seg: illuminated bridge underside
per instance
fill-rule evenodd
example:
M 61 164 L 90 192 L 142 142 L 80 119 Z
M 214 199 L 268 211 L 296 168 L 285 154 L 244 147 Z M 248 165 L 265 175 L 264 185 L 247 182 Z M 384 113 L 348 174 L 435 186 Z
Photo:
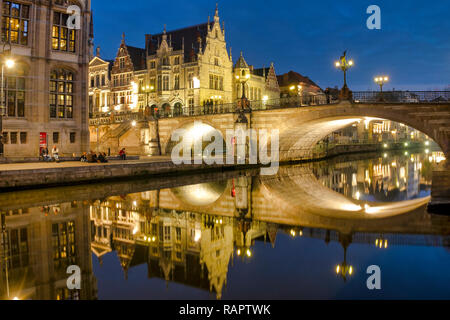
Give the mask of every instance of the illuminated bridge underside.
M 286 215 L 288 212 L 299 213 L 307 213 L 327 217 L 339 219 L 378 219 L 396 216 L 416 209 L 423 206 L 429 202 L 429 198 L 387 203 L 382 203 L 362 202 L 348 198 L 343 195 L 332 190 L 321 184 L 308 167 L 304 166 L 291 166 L 289 167 L 281 167 L 279 175 L 271 177 L 271 176 L 261 177 L 262 183 L 272 197 L 276 196 L 279 201 L 287 206 Z
M 252 127 L 256 129 L 268 128 L 280 130 L 280 160 L 295 160 L 309 155 L 314 145 L 333 131 L 343 128 L 359 120 L 363 120 L 367 117 L 385 119 L 402 123 L 423 132 L 435 141 L 441 148 L 447 157 L 450 155 L 450 105 L 404 105 L 358 104 L 342 103 L 338 105 L 296 108 L 262 111 L 252 113 Z

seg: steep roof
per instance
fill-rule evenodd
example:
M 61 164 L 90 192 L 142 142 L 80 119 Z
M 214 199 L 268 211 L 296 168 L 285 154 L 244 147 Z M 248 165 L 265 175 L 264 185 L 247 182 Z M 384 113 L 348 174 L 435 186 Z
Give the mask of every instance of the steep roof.
M 142 70 L 146 68 L 146 58 L 145 49 L 135 47 L 127 45 L 126 45 L 128 53 L 132 61 L 135 71 Z
M 243 53 L 241 52 L 240 56 L 237 62 L 236 61 L 235 69 L 238 68 L 242 69 L 246 68 L 250 68 L 249 67 L 243 56 Z
M 192 54 L 196 54 L 200 53 L 200 40 L 204 49 L 206 45 L 206 39 L 208 32 L 208 23 L 201 24 L 184 28 L 167 32 L 166 31 L 167 39 L 168 43 L 173 47 L 173 50 L 178 51 L 183 49 L 183 40 L 184 42 L 184 50 L 185 58 L 190 58 Z M 147 40 L 146 47 L 148 55 L 152 55 L 156 54 L 159 44 L 163 41 L 164 33 L 152 35 L 147 35 Z
M 302 82 L 307 84 L 311 86 L 316 86 L 314 87 L 320 88 L 319 86 L 310 79 L 296 72 L 292 71 L 282 75 L 277 76 L 278 82 L 280 86 L 281 87 L 285 87 L 290 85 L 293 83 L 297 83 Z
M 253 70 L 253 74 L 255 74 L 255 75 L 267 78 L 268 75 L 270 71 L 270 67 L 266 68 L 262 68 L 256 69 Z

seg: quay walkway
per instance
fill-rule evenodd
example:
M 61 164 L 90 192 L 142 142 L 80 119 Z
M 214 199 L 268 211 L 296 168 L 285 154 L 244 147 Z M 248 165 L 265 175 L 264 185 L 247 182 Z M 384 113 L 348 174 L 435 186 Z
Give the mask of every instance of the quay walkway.
M 212 165 L 202 164 L 200 165 L 190 164 L 177 165 L 173 163 L 170 157 L 159 156 L 161 157 L 142 158 L 139 160 L 113 160 L 107 163 L 86 163 L 71 161 L 57 163 L 51 162 L 0 164 L 0 192 L 41 187 L 47 187 L 100 182 L 101 181 L 127 179 L 139 177 L 169 175 L 177 175 L 190 172 L 200 171 L 204 172 L 243 169 L 254 167 L 250 165 Z

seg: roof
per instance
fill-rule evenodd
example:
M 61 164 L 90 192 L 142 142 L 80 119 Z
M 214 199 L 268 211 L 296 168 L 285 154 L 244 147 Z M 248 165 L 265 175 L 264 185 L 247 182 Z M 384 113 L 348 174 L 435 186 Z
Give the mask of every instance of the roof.
M 132 61 L 135 71 L 142 70 L 146 68 L 146 58 L 145 49 L 135 47 L 127 45 L 126 45 L 128 53 Z
M 311 86 L 316 86 L 314 87 L 320 88 L 319 86 L 310 79 L 296 72 L 292 71 L 282 75 L 277 76 L 277 79 L 280 87 L 284 87 L 289 86 L 293 83 L 297 83 L 302 82 L 307 84 Z
M 154 35 L 148 35 L 146 44 L 148 55 L 155 55 L 159 45 L 163 40 L 164 35 L 167 34 L 167 40 L 173 48 L 173 50 L 178 51 L 183 49 L 183 40 L 184 42 L 184 51 L 185 57 L 189 62 L 189 58 L 194 54 L 200 53 L 200 40 L 204 49 L 206 45 L 206 39 L 208 32 L 208 23 L 204 23 L 198 25 L 158 34 Z
M 267 78 L 268 75 L 270 71 L 270 67 L 266 68 L 262 68 L 256 69 L 253 70 L 253 74 L 255 74 L 255 75 Z
M 242 69 L 245 68 L 249 68 L 249 67 L 243 56 L 243 53 L 241 52 L 240 56 L 237 62 L 236 61 L 235 69 L 238 68 Z

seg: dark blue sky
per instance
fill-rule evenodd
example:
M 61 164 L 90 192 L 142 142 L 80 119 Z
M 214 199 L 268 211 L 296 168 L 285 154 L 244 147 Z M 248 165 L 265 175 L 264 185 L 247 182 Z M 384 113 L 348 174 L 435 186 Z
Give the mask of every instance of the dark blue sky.
M 233 49 L 233 60 L 237 59 L 242 49 L 248 63 L 258 67 L 267 66 L 273 61 L 278 74 L 293 70 L 310 77 L 322 87 L 342 85 L 342 74 L 334 68 L 334 62 L 347 48 L 349 57 L 353 58 L 356 64 L 349 74 L 349 84 L 352 90 L 377 89 L 372 79 L 379 74 L 387 74 L 392 79 L 387 88 L 418 90 L 444 89 L 450 86 L 450 3 L 446 0 L 425 1 L 421 0 L 321 0 L 311 1 L 287 0 L 272 1 L 228 0 L 219 2 L 221 21 L 225 21 L 227 42 Z M 102 58 L 113 58 L 120 43 L 122 31 L 126 33 L 127 44 L 144 47 L 145 33 L 161 33 L 164 24 L 171 30 L 206 22 L 209 16 L 213 17 L 216 0 L 136 0 L 127 2 L 116 0 L 93 0 L 95 27 L 95 44 L 101 46 Z M 366 12 L 367 6 L 377 4 L 381 8 L 382 30 L 368 30 L 365 22 L 369 16 Z

